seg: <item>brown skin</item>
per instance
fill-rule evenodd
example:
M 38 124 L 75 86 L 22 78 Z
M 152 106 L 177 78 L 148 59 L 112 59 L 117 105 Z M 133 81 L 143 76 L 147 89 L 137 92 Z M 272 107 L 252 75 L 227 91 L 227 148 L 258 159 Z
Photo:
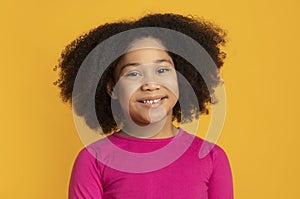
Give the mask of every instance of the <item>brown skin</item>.
M 153 38 L 143 38 L 134 42 L 130 50 L 133 50 L 125 54 L 120 62 L 116 67 L 114 71 L 114 79 L 118 82 L 113 88 L 109 88 L 110 93 L 113 89 L 115 94 L 112 98 L 114 100 L 118 100 L 119 103 L 125 116 L 125 125 L 127 130 L 122 129 L 119 134 L 136 137 L 159 138 L 164 138 L 173 136 L 178 133 L 178 129 L 172 125 L 172 118 L 173 108 L 177 102 L 178 98 L 178 83 L 174 65 L 172 59 L 164 49 L 164 47 Z M 155 100 L 163 98 L 161 101 L 151 104 L 144 103 L 145 100 Z

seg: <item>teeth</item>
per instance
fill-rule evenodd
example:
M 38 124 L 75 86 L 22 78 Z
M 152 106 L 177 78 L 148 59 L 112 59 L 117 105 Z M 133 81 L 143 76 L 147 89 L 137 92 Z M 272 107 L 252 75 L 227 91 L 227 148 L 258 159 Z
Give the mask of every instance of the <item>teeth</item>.
M 163 99 L 161 98 L 153 100 L 144 100 L 143 103 L 148 104 L 153 104 L 157 103 Z

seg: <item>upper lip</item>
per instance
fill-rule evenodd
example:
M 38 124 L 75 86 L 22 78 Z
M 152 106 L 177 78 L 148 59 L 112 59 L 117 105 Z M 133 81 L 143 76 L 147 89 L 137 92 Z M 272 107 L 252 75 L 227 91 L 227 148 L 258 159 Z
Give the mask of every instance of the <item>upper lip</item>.
M 142 101 L 153 100 L 158 99 L 165 98 L 168 96 L 162 95 L 157 95 L 153 96 L 146 96 L 139 99 L 136 101 Z

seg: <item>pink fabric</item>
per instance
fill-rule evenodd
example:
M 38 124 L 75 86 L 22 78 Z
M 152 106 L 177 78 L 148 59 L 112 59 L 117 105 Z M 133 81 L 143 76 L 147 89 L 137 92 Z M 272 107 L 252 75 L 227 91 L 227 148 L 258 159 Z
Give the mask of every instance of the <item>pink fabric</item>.
M 223 149 L 216 144 L 206 157 L 199 158 L 199 152 L 203 139 L 195 136 L 193 141 L 189 148 L 176 160 L 171 164 L 158 170 L 144 173 L 134 173 L 124 172 L 110 167 L 96 158 L 101 152 L 101 140 L 81 150 L 78 155 L 74 164 L 69 189 L 69 199 L 171 199 L 233 199 L 233 189 L 232 176 L 229 161 Z M 124 150 L 137 153 L 144 153 L 157 150 L 167 145 L 174 138 L 148 139 L 128 137 L 115 133 L 103 139 L 108 139 L 114 144 Z M 180 129 L 180 135 L 189 136 L 194 136 Z M 112 156 L 105 154 L 109 158 L 115 158 Z

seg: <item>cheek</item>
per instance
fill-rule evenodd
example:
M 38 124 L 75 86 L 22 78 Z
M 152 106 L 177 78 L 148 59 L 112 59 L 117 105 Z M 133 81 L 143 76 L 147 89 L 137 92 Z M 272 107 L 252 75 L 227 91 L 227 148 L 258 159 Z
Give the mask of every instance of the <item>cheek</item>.
M 123 79 L 119 80 L 115 87 L 115 90 L 118 97 L 119 103 L 121 104 L 122 108 L 128 110 L 128 108 L 129 102 L 133 95 L 140 86 L 141 85 L 137 82 L 131 82 L 127 80 Z
M 161 83 L 176 96 L 177 100 L 179 95 L 179 90 L 177 76 L 175 75 L 173 76 L 171 76 L 167 78 L 164 78 Z

